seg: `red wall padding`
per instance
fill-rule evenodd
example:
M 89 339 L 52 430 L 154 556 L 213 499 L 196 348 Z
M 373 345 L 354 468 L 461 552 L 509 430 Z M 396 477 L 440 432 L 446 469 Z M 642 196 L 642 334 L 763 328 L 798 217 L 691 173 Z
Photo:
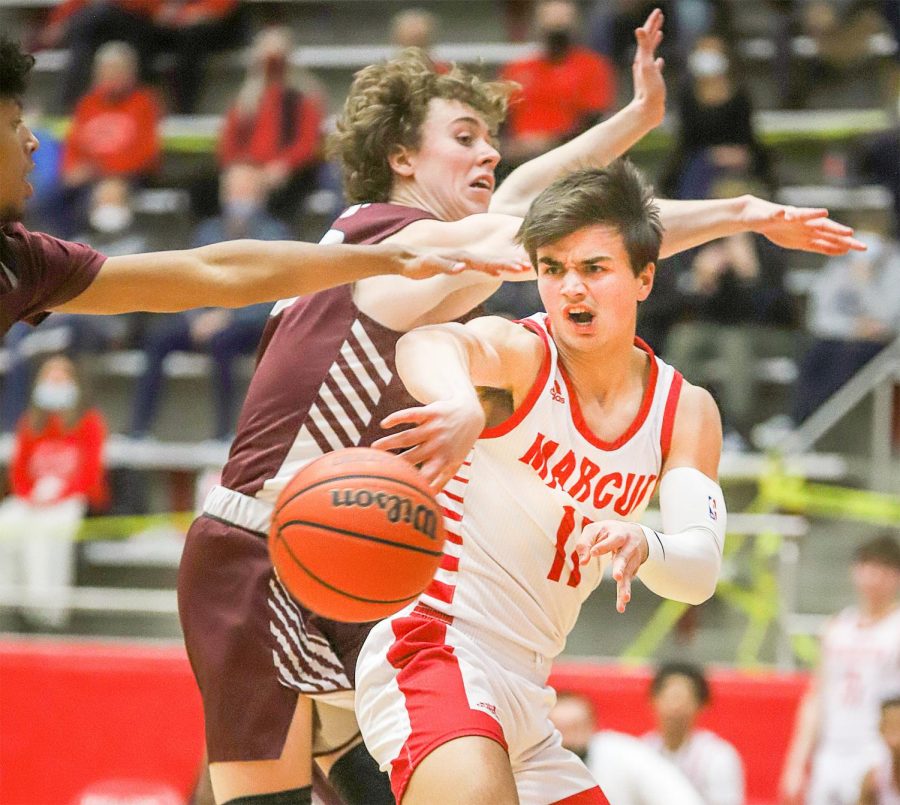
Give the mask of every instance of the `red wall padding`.
M 88 786 L 111 780 L 145 781 L 169 787 L 186 797 L 192 788 L 202 753 L 202 707 L 182 648 L 135 645 L 28 640 L 0 643 L 0 802 L 4 805 L 71 805 Z M 808 680 L 804 675 L 718 671 L 711 674 L 713 701 L 702 722 L 734 743 L 746 761 L 749 799 L 754 802 L 772 801 L 796 706 Z M 639 734 L 652 726 L 647 697 L 650 672 L 588 663 L 558 663 L 552 680 L 559 689 L 585 692 L 596 702 L 601 727 Z

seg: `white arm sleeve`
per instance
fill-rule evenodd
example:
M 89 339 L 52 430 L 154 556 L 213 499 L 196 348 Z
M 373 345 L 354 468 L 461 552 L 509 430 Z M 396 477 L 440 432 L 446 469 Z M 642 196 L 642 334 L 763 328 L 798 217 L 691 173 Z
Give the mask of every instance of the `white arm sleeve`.
M 660 505 L 664 534 L 642 525 L 648 541 L 649 555 L 637 574 L 647 587 L 660 596 L 691 604 L 699 604 L 713 596 L 720 571 L 726 526 L 726 508 L 721 488 L 717 483 L 696 469 L 683 467 L 671 470 L 664 475 L 660 488 Z

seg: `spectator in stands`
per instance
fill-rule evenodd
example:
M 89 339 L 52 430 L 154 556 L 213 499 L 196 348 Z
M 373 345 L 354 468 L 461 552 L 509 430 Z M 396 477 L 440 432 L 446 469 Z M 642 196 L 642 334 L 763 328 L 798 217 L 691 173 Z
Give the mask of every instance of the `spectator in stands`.
M 808 328 L 812 336 L 812 344 L 802 360 L 796 390 L 793 417 L 795 423 L 800 424 L 900 333 L 900 248 L 895 241 L 874 232 L 860 232 L 859 239 L 868 246 L 868 251 L 849 257 L 832 257 L 821 270 L 811 288 L 808 318 Z
M 439 20 L 435 14 L 422 8 L 411 8 L 399 12 L 392 17 L 390 37 L 392 44 L 401 50 L 408 47 L 414 47 L 419 48 L 430 56 L 439 26 Z
M 102 450 L 106 429 L 102 415 L 95 409 L 86 408 L 75 368 L 71 360 L 62 355 L 47 359 L 38 373 L 29 409 L 18 424 L 10 470 L 11 496 L 0 505 L 0 583 L 24 588 L 24 615 L 31 623 L 56 628 L 65 626 L 69 613 L 64 589 L 72 586 L 75 569 L 75 538 L 86 510 L 106 506 L 107 497 L 102 460 Z
M 593 705 L 587 697 L 580 694 L 561 692 L 549 716 L 561 736 L 563 746 L 573 752 L 585 763 L 611 803 L 618 805 L 703 805 L 703 801 L 682 773 L 670 763 L 632 736 L 608 730 L 597 731 Z
M 253 44 L 248 72 L 235 101 L 227 113 L 219 144 L 219 161 L 222 168 L 238 163 L 251 163 L 260 166 L 269 197 L 269 210 L 277 216 L 289 221 L 296 215 L 306 194 L 315 189 L 317 172 L 321 164 L 323 104 L 319 90 L 308 75 L 296 76 L 290 70 L 289 60 L 292 47 L 290 33 L 286 28 L 271 28 L 260 32 Z
M 502 78 L 517 82 L 522 87 L 511 99 L 505 134 L 504 164 L 510 169 L 556 146 L 587 129 L 612 108 L 616 100 L 616 82 L 614 70 L 610 62 L 576 43 L 579 28 L 578 9 L 573 0 L 541 0 L 535 11 L 535 27 L 542 44 L 541 52 L 536 56 L 509 63 L 502 71 Z
M 137 56 L 133 48 L 123 42 L 109 42 L 97 50 L 93 88 L 78 102 L 72 123 L 65 142 L 62 165 L 63 183 L 70 188 L 83 188 L 102 178 L 116 176 L 139 182 L 153 176 L 158 170 L 161 150 L 158 132 L 160 109 L 153 90 L 138 83 Z
M 749 95 L 740 83 L 734 57 L 723 38 L 716 35 L 708 35 L 698 39 L 687 60 L 689 78 L 685 81 L 677 98 L 679 125 L 676 147 L 673 151 L 663 181 L 664 193 L 678 198 L 697 199 L 706 197 L 717 180 L 729 175 L 748 176 L 765 184 L 770 193 L 774 184 L 767 153 L 759 142 L 754 129 L 752 103 Z
M 892 231 L 895 239 L 900 239 L 900 121 L 891 128 L 864 138 L 855 146 L 852 160 L 854 169 L 860 179 L 880 184 L 890 193 L 892 200 L 893 227 Z M 900 120 L 900 78 L 898 80 L 896 117 Z M 900 2 L 897 7 L 900 14 Z
M 900 546 L 895 533 L 887 532 L 858 546 L 854 552 L 851 572 L 856 604 L 844 609 L 830 620 L 823 635 L 818 669 L 807 693 L 798 708 L 793 735 L 781 778 L 782 801 L 788 805 L 857 805 L 863 778 L 883 750 L 878 732 L 879 712 L 882 701 L 900 690 Z M 807 768 L 812 761 L 811 780 L 806 784 Z
M 87 87 L 92 62 L 98 49 L 111 40 L 128 42 L 139 55 L 141 80 L 148 81 L 153 77 L 153 59 L 160 51 L 174 54 L 173 77 L 174 108 L 181 114 L 194 112 L 208 52 L 239 46 L 244 41 L 244 26 L 238 0 L 64 0 L 54 11 L 41 37 L 41 44 L 46 47 L 68 46 L 70 55 L 62 86 L 62 111 L 68 111 Z
M 743 763 L 735 748 L 713 732 L 695 727 L 697 718 L 710 700 L 709 684 L 702 670 L 696 666 L 684 663 L 670 663 L 660 667 L 653 679 L 650 691 L 658 729 L 646 734 L 643 739 L 664 757 L 672 761 L 692 783 L 707 805 L 741 805 L 745 800 Z
M 256 347 L 272 305 L 266 303 L 238 309 L 210 308 L 160 318 L 145 336 L 144 349 L 147 365 L 136 385 L 130 434 L 139 439 L 149 435 L 158 406 L 163 379 L 163 360 L 174 350 L 191 350 L 209 354 L 213 364 L 213 397 L 215 409 L 215 438 L 222 441 L 230 437 L 235 423 L 235 393 L 233 377 L 233 362 L 239 355 L 252 353 Z M 198 247 L 223 241 L 249 238 L 257 240 L 287 240 L 290 236 L 285 226 L 265 212 L 265 184 L 262 170 L 254 166 L 236 164 L 228 168 L 222 179 L 222 213 L 219 217 L 202 222 L 196 230 L 193 246 Z
M 722 414 L 726 448 L 742 449 L 756 412 L 758 399 L 756 367 L 763 347 L 758 334 L 762 328 L 788 327 L 794 324 L 794 309 L 784 283 L 786 265 L 783 254 L 752 234 L 742 233 L 710 243 L 675 259 L 674 288 L 668 288 L 667 303 L 678 315 L 660 350 L 688 379 L 713 387 Z
M 879 727 L 887 752 L 883 760 L 868 771 L 864 779 L 858 805 L 896 805 L 900 800 L 900 688 L 897 695 L 886 699 L 882 703 Z

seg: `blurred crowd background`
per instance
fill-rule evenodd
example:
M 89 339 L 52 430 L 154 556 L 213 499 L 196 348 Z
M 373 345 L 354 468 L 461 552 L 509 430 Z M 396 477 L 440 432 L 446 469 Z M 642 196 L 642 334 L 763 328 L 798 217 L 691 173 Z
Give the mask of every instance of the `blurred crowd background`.
M 830 507 L 810 494 L 802 525 L 747 525 L 725 566 L 726 585 L 769 598 L 782 620 L 767 619 L 738 595 L 672 616 L 660 633 L 651 628 L 657 604 L 644 595 L 613 625 L 610 591 L 601 587 L 569 641 L 571 654 L 726 664 L 814 664 L 818 652 L 793 638 L 820 633 L 825 616 L 864 594 L 848 572 L 855 549 L 876 535 L 895 540 L 900 522 L 900 351 L 900 1 L 891 0 L 418 0 L 51 0 L 3 0 L 0 23 L 38 57 L 25 115 L 40 140 L 28 228 L 88 243 L 108 255 L 199 245 L 236 238 L 317 240 L 344 206 L 337 167 L 327 157 L 324 142 L 356 69 L 411 45 L 427 49 L 439 70 L 453 60 L 521 84 L 502 132 L 500 175 L 616 112 L 630 97 L 634 30 L 656 5 L 665 11 L 667 120 L 630 153 L 664 197 L 690 199 L 756 195 L 796 205 L 828 207 L 833 218 L 855 227 L 869 251 L 836 258 L 784 252 L 752 233 L 721 240 L 661 262 L 652 296 L 640 309 L 638 334 L 688 378 L 713 390 L 725 425 L 724 484 L 732 512 L 758 506 L 779 470 L 763 457 L 793 445 L 801 460 L 796 474 L 841 485 L 844 494 L 881 495 Z M 238 310 L 206 309 L 179 315 L 52 316 L 35 329 L 18 323 L 0 346 L 0 463 L 9 466 L 6 503 L 0 507 L 0 536 L 21 530 L 21 517 L 43 511 L 54 539 L 3 565 L 0 629 L 177 637 L 174 607 L 153 613 L 136 604 L 93 606 L 88 594 L 47 602 L 40 592 L 70 586 L 136 591 L 173 587 L 183 521 L 141 517 L 151 512 L 190 512 L 224 460 L 269 306 Z M 540 309 L 536 290 L 528 283 L 502 288 L 487 304 L 488 311 L 519 319 Z M 690 723 L 709 695 L 700 670 L 677 666 L 667 674 L 681 681 Z M 572 699 L 561 717 L 594 719 L 589 704 Z M 651 692 L 664 704 L 667 676 Z

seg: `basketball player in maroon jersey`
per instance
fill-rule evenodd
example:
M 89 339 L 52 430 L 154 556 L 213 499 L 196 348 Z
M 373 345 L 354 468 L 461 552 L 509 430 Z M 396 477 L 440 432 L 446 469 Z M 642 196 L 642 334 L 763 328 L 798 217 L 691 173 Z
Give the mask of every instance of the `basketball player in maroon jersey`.
M 278 304 L 263 336 L 261 357 L 250 387 L 221 486 L 212 491 L 188 536 L 179 579 L 180 612 L 189 654 L 204 700 L 211 779 L 219 803 L 309 802 L 312 753 L 321 756 L 333 782 L 348 802 L 381 803 L 379 792 L 360 784 L 371 769 L 352 717 L 339 708 L 351 704 L 355 659 L 369 626 L 328 622 L 294 604 L 273 575 L 264 540 L 278 492 L 301 466 L 327 451 L 353 445 L 368 445 L 384 434 L 378 424 L 385 415 L 413 404 L 396 375 L 393 348 L 402 333 L 419 325 L 462 318 L 494 291 L 499 283 L 446 277 L 426 280 L 424 285 L 369 281 Z M 513 241 L 520 214 L 542 187 L 579 164 L 607 163 L 662 120 L 665 90 L 655 50 L 661 36 L 662 16 L 655 12 L 638 32 L 634 101 L 614 118 L 514 172 L 495 195 L 493 171 L 499 159 L 492 137 L 505 111 L 506 86 L 481 81 L 459 69 L 436 75 L 426 59 L 414 52 L 359 72 L 348 98 L 335 141 L 352 207 L 336 220 L 323 243 L 371 243 L 387 241 L 471 245 L 520 255 Z M 668 203 L 662 215 L 668 231 L 662 248 L 666 255 L 718 236 L 753 227 L 784 246 L 838 252 L 856 247 L 850 230 L 826 219 L 824 210 L 797 210 L 746 197 L 722 202 Z
M 22 97 L 34 58 L 21 52 L 15 42 L 0 37 L 0 337 L 18 320 L 36 324 L 52 310 L 79 313 L 108 314 L 135 311 L 171 312 L 201 306 L 237 307 L 310 292 L 382 273 L 396 273 L 415 278 L 472 268 L 497 273 L 503 269 L 515 270 L 515 260 L 493 261 L 445 250 L 442 255 L 398 246 L 369 249 L 314 245 L 296 242 L 269 243 L 237 241 L 191 250 L 108 258 L 88 247 L 26 230 L 19 222 L 32 189 L 26 178 L 34 166 L 33 155 L 40 145 L 22 118 Z

